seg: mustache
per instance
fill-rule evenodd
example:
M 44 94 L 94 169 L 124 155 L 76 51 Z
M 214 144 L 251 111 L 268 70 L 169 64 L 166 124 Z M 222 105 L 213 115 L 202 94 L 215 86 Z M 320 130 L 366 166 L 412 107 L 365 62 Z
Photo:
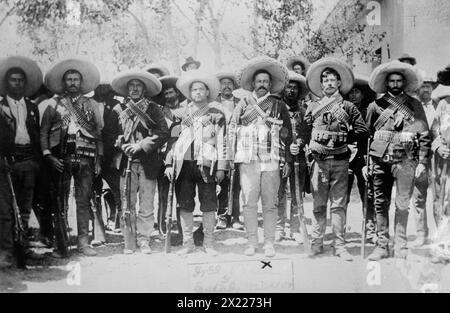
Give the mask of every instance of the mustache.
M 268 89 L 262 86 L 258 88 L 257 91 L 262 90 L 268 91 Z

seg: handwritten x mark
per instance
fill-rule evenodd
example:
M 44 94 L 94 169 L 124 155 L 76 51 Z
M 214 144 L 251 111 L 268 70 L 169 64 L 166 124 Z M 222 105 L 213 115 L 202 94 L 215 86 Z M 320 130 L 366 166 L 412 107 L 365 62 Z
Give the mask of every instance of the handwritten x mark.
M 269 262 L 267 262 L 262 261 L 260 262 L 264 264 L 263 265 L 262 269 L 263 269 L 267 267 L 272 268 L 270 260 Z

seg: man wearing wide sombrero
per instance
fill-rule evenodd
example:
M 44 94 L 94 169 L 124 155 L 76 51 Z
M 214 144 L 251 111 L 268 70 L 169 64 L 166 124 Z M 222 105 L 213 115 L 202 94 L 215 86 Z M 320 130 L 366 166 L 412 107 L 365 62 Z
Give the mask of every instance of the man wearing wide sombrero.
M 419 86 L 419 80 L 416 69 L 411 65 L 397 61 L 393 61 L 381 65 L 374 70 L 370 78 L 369 85 L 371 89 L 380 94 L 384 94 L 382 98 L 378 99 L 369 105 L 367 117 L 367 124 L 373 137 L 370 149 L 371 165 L 371 178 L 373 183 L 377 230 L 377 247 L 368 258 L 374 261 L 389 257 L 389 210 L 393 184 L 396 183 L 395 215 L 394 228 L 395 232 L 394 243 L 394 255 L 398 258 L 406 258 L 408 250 L 407 243 L 407 227 L 409 203 L 411 199 L 415 179 L 427 174 L 426 170 L 431 142 L 429 129 L 424 111 L 420 102 L 408 94 L 416 91 Z
M 11 235 L 11 208 L 10 190 L 4 175 L 4 157 L 8 154 L 12 157 L 9 161 L 13 167 L 12 176 L 13 185 L 25 230 L 27 232 L 32 206 L 35 187 L 42 159 L 39 140 L 39 112 L 29 99 L 40 87 L 42 83 L 42 72 L 35 62 L 25 57 L 16 56 L 0 59 L 0 95 L 4 97 L 0 102 L 0 118 L 6 127 L 2 135 L 13 141 L 12 151 L 1 151 L 0 170 L 2 172 L 0 180 L 0 219 L 4 225 L 0 225 L 0 254 L 3 247 L 7 250 L 12 248 L 11 241 L 12 237 L 6 239 L 7 234 Z M 36 256 L 31 250 L 27 248 L 26 253 L 31 257 Z
M 439 244 L 448 243 L 450 235 L 450 142 L 450 66 L 447 66 L 446 68 L 438 72 L 438 76 L 439 90 L 435 95 L 439 102 L 436 112 L 435 119 L 432 125 L 432 136 L 433 138 L 432 149 L 435 159 L 435 178 L 434 182 L 435 188 L 433 212 L 434 217 L 437 228 L 437 234 L 435 242 L 435 246 L 432 252 L 433 257 L 432 260 L 433 263 L 449 263 L 450 259 L 447 248 L 442 249 L 438 249 Z M 445 179 L 445 191 L 442 191 L 442 183 Z M 447 172 L 444 174 L 444 166 L 447 162 Z M 445 199 L 440 196 L 443 194 Z
M 230 160 L 239 166 L 243 205 L 244 223 L 246 228 L 248 243 L 245 253 L 249 257 L 255 254 L 258 247 L 258 222 L 257 218 L 258 202 L 261 197 L 263 210 L 264 228 L 264 250 L 266 257 L 272 257 L 276 255 L 274 247 L 276 225 L 278 213 L 277 209 L 278 193 L 281 177 L 279 168 L 283 166 L 282 177 L 286 178 L 290 175 L 292 157 L 288 148 L 292 141 L 292 127 L 286 105 L 277 94 L 283 91 L 289 80 L 288 71 L 286 67 L 274 59 L 266 57 L 259 57 L 249 61 L 237 74 L 237 80 L 242 88 L 251 92 L 240 101 L 234 111 L 230 126 L 228 151 Z
M 349 204 L 353 187 L 353 183 L 356 177 L 356 179 L 361 202 L 364 210 L 365 180 L 362 170 L 366 163 L 365 159 L 367 156 L 367 142 L 358 141 L 350 144 L 349 146 L 352 153 L 349 166 L 349 177 L 347 199 L 347 204 Z M 344 95 L 345 99 L 353 103 L 361 113 L 362 118 L 365 120 L 367 115 L 367 108 L 376 98 L 376 93 L 369 88 L 369 77 L 357 74 L 355 77 L 355 82 L 353 87 L 348 94 Z M 375 218 L 375 214 L 373 204 L 373 195 L 372 188 L 369 188 L 369 200 L 368 207 L 366 210 L 366 239 L 369 241 L 376 242 Z
M 161 77 L 159 79 L 162 85 L 162 90 L 158 97 L 161 107 L 163 113 L 169 129 L 170 136 L 167 143 L 161 148 L 161 158 L 165 159 L 169 150 L 168 147 L 171 147 L 178 138 L 177 126 L 180 122 L 180 119 L 176 118 L 174 114 L 174 111 L 180 108 L 180 103 L 186 99 L 177 88 L 176 85 L 178 77 L 169 75 Z M 166 233 L 166 222 L 165 220 L 168 201 L 168 195 L 170 184 L 169 179 L 164 175 L 165 167 L 162 166 L 158 176 L 158 220 L 159 228 L 161 233 Z M 178 209 L 177 214 L 177 221 L 179 221 Z M 179 228 L 181 227 L 178 222 Z
M 228 204 L 230 178 L 228 174 L 220 186 L 221 188 L 218 198 L 219 204 L 218 215 L 218 219 L 216 227 L 218 229 L 226 229 L 228 226 L 238 230 L 245 230 L 239 219 L 240 213 L 240 194 L 241 190 L 239 180 L 239 169 L 235 169 L 234 173 L 233 190 L 233 206 L 231 210 L 231 215 L 226 215 Z M 233 91 L 238 87 L 236 80 L 235 73 L 229 71 L 223 70 L 216 73 L 215 76 L 219 79 L 220 85 L 220 93 L 216 100 L 221 106 L 222 110 L 225 114 L 227 121 L 227 126 L 230 122 L 232 114 L 240 99 L 234 96 Z
M 295 177 L 295 172 L 292 170 L 290 177 L 282 179 L 279 190 L 278 197 L 278 216 L 276 236 L 276 240 L 279 241 L 285 238 L 289 239 L 292 238 L 299 242 L 301 241 L 300 231 L 296 199 L 296 194 L 295 185 L 295 179 L 298 179 L 301 192 L 305 191 L 306 182 L 309 177 L 307 169 L 306 160 L 304 149 L 305 144 L 309 141 L 305 116 L 306 110 L 303 106 L 303 99 L 309 93 L 306 83 L 306 77 L 293 71 L 289 71 L 289 81 L 285 88 L 281 94 L 282 99 L 287 105 L 292 124 L 299 125 L 299 132 L 296 133 L 297 141 L 302 147 L 298 156 L 299 168 L 299 178 Z M 288 219 L 286 210 L 287 202 L 287 192 L 288 181 L 289 179 L 290 195 L 291 201 L 289 219 Z M 292 162 L 291 166 L 293 169 L 294 165 Z
M 146 72 L 128 72 L 118 75 L 112 82 L 112 87 L 117 93 L 125 98 L 123 102 L 113 109 L 118 115 L 117 126 L 117 132 L 118 136 L 116 146 L 119 150 L 116 153 L 115 158 L 117 167 L 122 174 L 121 183 L 121 190 L 123 190 L 126 183 L 125 171 L 129 159 L 132 159 L 132 171 L 130 188 L 131 192 L 130 203 L 131 214 L 136 216 L 136 204 L 139 195 L 139 211 L 136 218 L 137 242 L 142 253 L 148 254 L 152 252 L 150 245 L 150 239 L 154 226 L 154 200 L 156 191 L 158 174 L 163 164 L 159 151 L 166 141 L 169 135 L 168 128 L 162 112 L 157 104 L 149 100 L 145 96 L 153 97 L 161 92 L 161 82 L 153 75 Z M 130 254 L 134 252 L 129 247 L 125 247 L 124 254 Z
M 293 56 L 288 59 L 286 65 L 289 70 L 301 75 L 305 76 L 310 66 L 309 62 L 305 57 L 301 56 Z
M 48 100 L 47 106 L 42 118 L 40 138 L 42 151 L 45 160 L 52 169 L 52 194 L 56 197 L 60 175 L 63 175 L 63 193 L 62 197 L 66 204 L 69 193 L 71 177 L 73 176 L 75 184 L 75 194 L 77 217 L 78 239 L 78 246 L 79 252 L 87 256 L 96 256 L 95 250 L 90 247 L 89 230 L 89 221 L 91 217 L 91 204 L 93 179 L 100 174 L 103 154 L 103 144 L 101 134 L 103 126 L 103 119 L 99 109 L 100 105 L 94 100 L 85 96 L 96 88 L 100 81 L 100 75 L 98 69 L 90 62 L 78 59 L 66 59 L 52 66 L 45 76 L 45 84 L 49 90 L 58 96 Z M 55 251 L 54 257 L 68 257 L 61 251 Z
M 215 224 L 215 216 L 217 209 L 216 185 L 222 182 L 227 169 L 225 133 L 226 125 L 225 117 L 218 104 L 214 101 L 219 93 L 219 81 L 212 75 L 196 70 L 181 75 L 177 83 L 177 87 L 190 102 L 187 106 L 174 111 L 174 115 L 181 120 L 180 135 L 176 142 L 171 146 L 166 158 L 166 174 L 169 180 L 176 179 L 175 189 L 183 233 L 184 247 L 178 252 L 180 255 L 192 252 L 194 248 L 193 227 L 193 213 L 195 206 L 195 191 L 197 186 L 204 233 L 204 241 L 203 246 L 206 253 L 212 256 L 218 255 L 214 247 L 214 240 L 213 235 Z
M 323 244 L 326 227 L 328 201 L 332 202 L 330 207 L 333 235 L 333 245 L 334 254 L 346 261 L 351 261 L 352 257 L 345 248 L 344 227 L 346 218 L 347 200 L 348 173 L 350 153 L 348 144 L 357 141 L 365 141 L 368 135 L 367 129 L 359 111 L 353 103 L 344 100 L 342 96 L 350 91 L 354 83 L 354 76 L 349 66 L 340 60 L 333 58 L 324 58 L 314 63 L 310 68 L 307 74 L 307 84 L 312 93 L 321 98 L 319 101 L 309 103 L 305 119 L 311 130 L 309 146 L 314 160 L 311 172 L 311 181 L 313 200 L 313 228 L 311 252 L 312 257 L 323 253 Z
M 200 67 L 201 63 L 193 58 L 194 57 L 190 57 L 186 58 L 185 62 L 182 66 L 182 70 L 185 72 L 193 70 L 198 70 Z

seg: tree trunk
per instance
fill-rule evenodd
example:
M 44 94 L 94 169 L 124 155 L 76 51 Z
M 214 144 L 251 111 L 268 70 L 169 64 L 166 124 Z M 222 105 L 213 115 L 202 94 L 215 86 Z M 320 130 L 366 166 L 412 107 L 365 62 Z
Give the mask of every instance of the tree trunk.
M 174 71 L 176 75 L 180 75 L 181 70 L 180 72 L 179 51 L 177 41 L 174 35 L 172 20 L 172 16 L 171 5 L 172 0 L 164 0 L 163 4 L 165 10 L 164 19 L 166 27 L 168 40 L 169 54 Z

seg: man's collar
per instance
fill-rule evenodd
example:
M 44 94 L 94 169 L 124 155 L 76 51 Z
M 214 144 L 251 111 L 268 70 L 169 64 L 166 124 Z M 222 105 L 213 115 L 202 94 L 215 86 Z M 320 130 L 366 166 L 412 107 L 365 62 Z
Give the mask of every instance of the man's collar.
M 221 95 L 220 96 L 221 101 L 234 101 L 234 96 L 232 95 L 229 99 L 225 98 Z
M 254 99 L 259 103 L 263 101 L 269 97 L 271 95 L 269 91 L 265 96 L 261 97 L 258 98 L 258 97 L 255 90 L 254 92 L 253 90 L 252 96 L 253 94 Z
M 400 94 L 399 94 L 396 96 L 392 94 L 392 93 L 388 91 L 387 94 L 392 97 L 395 98 L 404 94 L 403 90 Z
M 25 100 L 23 96 L 22 98 L 18 100 L 14 99 L 8 95 L 6 97 L 8 103 L 13 103 L 18 102 L 24 104 L 25 104 Z

